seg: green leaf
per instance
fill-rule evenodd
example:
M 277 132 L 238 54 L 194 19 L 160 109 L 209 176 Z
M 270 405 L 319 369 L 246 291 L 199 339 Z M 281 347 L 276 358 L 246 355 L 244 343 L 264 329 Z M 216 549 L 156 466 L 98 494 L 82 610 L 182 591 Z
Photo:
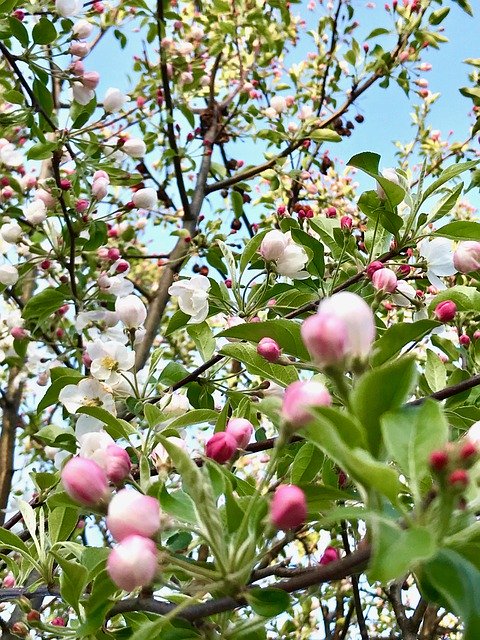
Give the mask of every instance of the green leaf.
M 453 178 L 470 169 L 475 167 L 479 162 L 475 160 L 452 165 L 443 171 L 440 175 L 422 194 L 419 204 L 423 203 L 426 199 L 432 195 L 444 184 Z
M 304 443 L 299 449 L 295 457 L 291 466 L 291 483 L 297 485 L 303 482 L 307 482 L 313 479 L 320 470 L 322 466 L 323 462 L 322 456 L 319 457 L 317 447 L 312 443 Z
M 37 409 L 39 413 L 48 407 L 56 403 L 58 399 L 61 390 L 66 386 L 70 384 L 77 384 L 82 378 L 75 374 L 76 375 L 65 375 L 55 380 L 50 386 L 38 404 Z
M 100 407 L 85 406 L 78 409 L 77 413 L 89 415 L 99 420 L 104 423 L 105 429 L 109 435 L 116 440 L 123 438 L 128 440 L 131 435 L 138 435 L 137 430 L 129 422 L 115 417 L 108 411 Z
M 373 553 L 371 564 L 368 572 L 370 580 L 385 583 L 401 577 L 413 569 L 416 564 L 433 556 L 436 550 L 434 535 L 427 529 L 419 527 L 414 527 L 404 530 L 394 524 L 390 525 L 383 521 L 374 522 Z
M 57 37 L 57 33 L 54 25 L 46 17 L 42 16 L 37 24 L 33 28 L 32 33 L 34 42 L 38 44 L 44 45 L 49 44 L 54 41 Z
M 169 336 L 174 332 L 179 329 L 185 327 L 190 319 L 190 316 L 189 316 L 180 310 L 177 310 L 170 319 L 165 332 L 165 336 Z
M 469 221 L 454 221 L 436 230 L 433 235 L 449 238 L 455 240 L 480 240 L 480 223 Z
M 453 0 L 456 4 L 464 10 L 468 15 L 473 16 L 473 12 L 470 3 L 466 0 Z
M 392 459 L 396 460 L 402 471 L 409 480 L 417 502 L 420 498 L 422 479 L 429 475 L 429 456 L 435 449 L 442 448 L 448 440 L 448 424 L 441 407 L 438 403 L 432 400 L 428 400 L 419 406 L 404 407 L 396 411 L 385 414 L 381 420 L 383 437 L 388 452 Z
M 236 218 L 238 219 L 242 217 L 243 213 L 243 199 L 242 194 L 237 191 L 233 190 L 230 197 L 231 197 L 232 207 Z
M 291 232 L 292 239 L 298 244 L 307 249 L 310 249 L 313 257 L 309 260 L 307 268 L 310 273 L 316 277 L 323 278 L 325 268 L 324 261 L 324 247 L 322 243 L 312 236 L 304 231 L 299 229 L 292 229 Z
M 54 288 L 48 287 L 32 297 L 25 306 L 22 314 L 25 320 L 31 320 L 36 319 L 40 321 L 48 317 L 60 308 L 67 298 L 64 293 Z
M 268 587 L 270 588 L 254 588 L 248 591 L 246 595 L 246 599 L 254 611 L 259 615 L 266 617 L 274 617 L 285 611 L 290 605 L 290 600 L 289 596 L 286 592 L 279 589 Z
M 63 507 L 55 507 L 50 512 L 48 518 L 48 523 L 49 531 L 52 543 L 53 544 L 59 541 L 65 541 L 75 529 L 78 521 L 78 509 Z
M 197 524 L 197 520 L 194 503 L 191 497 L 186 493 L 180 490 L 169 493 L 164 486 L 159 496 L 159 499 L 162 509 L 167 513 L 179 520 L 193 525 Z
M 308 361 L 310 357 L 308 352 L 304 345 L 301 337 L 300 324 L 291 320 L 283 319 L 277 319 L 255 323 L 246 323 L 235 326 L 225 330 L 219 334 L 219 337 L 233 338 L 251 341 L 257 343 L 264 337 L 269 337 L 275 340 L 279 344 L 283 351 L 304 361 Z
M 375 191 L 366 191 L 359 197 L 358 205 L 361 211 L 374 223 L 378 221 L 383 228 L 393 234 L 397 234 L 403 224 L 402 218 L 393 211 L 386 200 L 381 200 Z
M 427 349 L 426 354 L 427 356 L 425 370 L 425 379 L 431 391 L 434 392 L 441 390 L 446 386 L 446 368 L 444 364 L 437 353 L 433 352 L 431 349 Z
M 79 603 L 86 585 L 88 572 L 84 566 L 76 562 L 67 560 L 57 552 L 50 551 L 55 557 L 62 570 L 60 578 L 60 591 L 63 599 L 79 614 Z
M 12 532 L 6 529 L 0 528 L 0 545 L 16 551 L 26 558 L 30 557 L 30 553 L 28 548 L 21 538 Z
M 187 332 L 194 342 L 204 362 L 210 359 L 215 351 L 216 343 L 211 330 L 206 321 L 198 324 L 192 324 L 187 326 Z
M 10 16 L 8 19 L 8 23 L 12 34 L 20 43 L 23 47 L 27 48 L 29 43 L 29 37 L 28 32 L 26 28 L 21 21 L 14 17 Z
M 25 96 L 19 91 L 15 90 L 8 90 L 10 91 L 6 91 L 3 95 L 4 100 L 13 104 L 24 104 L 25 100 Z
M 425 563 L 420 573 L 420 588 L 425 598 L 430 601 L 434 601 L 461 618 L 465 626 L 463 640 L 477 640 L 480 636 L 480 612 L 477 605 L 480 600 L 480 572 L 459 554 L 449 549 L 442 549 L 432 559 Z
M 268 363 L 264 358 L 257 354 L 256 349 L 249 345 L 237 343 L 225 345 L 221 350 L 220 353 L 235 359 L 245 364 L 248 372 L 250 373 L 275 382 L 285 387 L 298 379 L 298 374 L 294 366 L 286 366 Z
M 400 352 L 403 348 L 411 343 L 417 343 L 427 335 L 435 328 L 442 324 L 432 320 L 421 320 L 413 323 L 402 323 L 396 324 L 387 329 L 382 336 L 373 344 L 372 365 L 377 366 L 391 359 Z
M 322 141 L 331 142 L 339 142 L 343 139 L 337 132 L 331 129 L 325 128 L 312 130 L 308 134 L 308 138 L 317 142 L 324 142 Z
M 215 422 L 219 416 L 219 412 L 209 409 L 194 409 L 168 422 L 165 426 L 169 429 L 180 429 L 192 425 L 197 425 L 208 422 Z
M 257 254 L 262 241 L 267 232 L 268 231 L 264 231 L 257 234 L 252 238 L 248 242 L 244 249 L 240 260 L 239 273 L 239 277 L 240 279 L 245 270 L 250 264 L 253 257 Z
M 376 180 L 384 190 L 386 197 L 391 206 L 394 207 L 404 200 L 405 194 L 405 190 L 400 186 L 383 177 L 379 169 L 379 165 L 381 156 L 375 153 L 369 152 L 363 152 L 352 157 L 347 164 L 359 168 Z
M 381 438 L 380 419 L 383 414 L 399 407 L 408 399 L 417 376 L 415 361 L 413 357 L 403 357 L 391 363 L 387 363 L 364 374 L 359 380 L 352 393 L 351 400 L 352 410 L 363 425 L 367 432 L 368 447 L 374 456 L 378 455 L 382 442 Z

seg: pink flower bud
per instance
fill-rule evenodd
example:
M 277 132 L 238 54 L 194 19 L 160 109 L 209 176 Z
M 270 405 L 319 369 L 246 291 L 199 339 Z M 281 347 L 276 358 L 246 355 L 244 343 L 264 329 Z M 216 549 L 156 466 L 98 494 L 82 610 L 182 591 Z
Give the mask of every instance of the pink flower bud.
M 83 58 L 89 53 L 90 47 L 87 43 L 75 41 L 71 44 L 69 49 L 69 53 L 80 58 Z
M 143 188 L 135 192 L 132 199 L 133 202 L 136 207 L 139 208 L 150 210 L 157 206 L 158 200 L 157 194 L 154 188 Z
M 44 203 L 46 207 L 53 207 L 56 203 L 55 198 L 51 194 L 51 193 L 42 188 L 38 188 L 34 193 L 34 200 L 40 200 Z
M 62 616 L 58 616 L 53 619 L 52 618 L 51 624 L 54 626 L 65 627 L 66 625 L 64 618 L 60 617 Z
M 81 83 L 87 88 L 93 90 L 98 86 L 100 79 L 100 73 L 93 71 L 91 72 L 86 72 L 81 78 Z
M 107 526 L 115 539 L 121 541 L 129 536 L 134 535 L 142 536 L 146 538 L 152 537 L 159 531 L 161 523 L 160 518 L 160 507 L 158 502 L 155 498 L 143 495 L 135 490 L 122 489 L 113 498 L 108 506 Z
M 98 200 L 102 200 L 106 196 L 108 192 L 109 180 L 104 178 L 98 178 L 93 181 L 91 192 L 94 198 Z
M 369 354 L 375 335 L 375 326 L 373 312 L 367 303 L 358 295 L 348 292 L 341 292 L 325 299 L 320 303 L 317 314 L 306 319 L 301 328 L 302 339 L 314 360 L 322 367 L 337 366 L 347 366 L 356 360 L 364 360 Z
M 4 578 L 2 584 L 3 588 L 10 589 L 14 587 L 16 583 L 16 580 L 12 572 L 9 572 Z
M 462 273 L 469 273 L 475 271 L 480 270 L 480 242 L 476 241 L 464 241 L 459 243 L 458 247 L 454 253 L 453 259 L 456 270 Z
M 471 341 L 470 337 L 466 334 L 462 334 L 459 338 L 459 343 L 466 348 L 470 347 Z
M 304 524 L 307 516 L 307 507 L 305 495 L 301 489 L 294 485 L 281 485 L 277 487 L 270 505 L 270 519 L 273 525 L 278 529 L 286 530 L 295 528 Z
M 77 213 L 83 213 L 88 210 L 90 204 L 88 200 L 84 199 L 80 199 L 76 201 L 75 205 L 75 209 Z
M 98 170 L 94 172 L 93 177 L 93 181 L 95 181 L 100 178 L 102 178 L 108 181 L 109 184 L 110 180 L 110 179 L 108 174 L 103 170 Z
M 132 535 L 127 537 L 111 551 L 107 563 L 107 570 L 112 580 L 118 587 L 127 591 L 131 591 L 138 587 L 142 587 L 151 583 L 154 579 L 157 568 L 158 554 L 156 546 L 152 540 L 136 535 Z
M 320 565 L 327 565 L 338 560 L 340 556 L 339 557 L 339 552 L 336 548 L 329 546 L 325 550 L 319 562 Z
M 312 419 L 311 409 L 315 407 L 328 406 L 331 404 L 331 397 L 328 391 L 323 384 L 317 381 L 312 380 L 308 381 L 297 381 L 289 385 L 286 389 L 283 397 L 283 401 L 281 413 L 283 418 L 295 428 L 300 428 L 308 424 Z
M 84 72 L 85 72 L 84 65 L 80 60 L 77 60 L 70 65 L 70 69 L 73 74 L 77 76 L 83 76 Z
M 236 441 L 238 448 L 245 449 L 249 442 L 253 432 L 253 426 L 251 422 L 243 418 L 232 418 L 227 422 L 225 432 L 233 436 Z
M 342 216 L 340 220 L 340 225 L 342 230 L 347 231 L 351 230 L 353 223 L 353 219 L 349 216 Z
M 439 472 L 445 469 L 449 462 L 449 456 L 447 450 L 441 449 L 443 450 L 436 450 L 431 453 L 429 459 L 429 464 L 432 470 Z
M 61 471 L 61 479 L 64 487 L 68 495 L 75 501 L 88 507 L 93 507 L 102 501 L 105 500 L 108 494 L 108 483 L 106 475 L 102 468 L 95 462 L 90 459 L 78 457 L 74 457 L 68 461 Z
M 384 264 L 382 262 L 378 261 L 374 261 L 368 265 L 366 272 L 368 279 L 372 279 L 374 273 L 378 270 L 384 268 Z
M 271 338 L 267 337 L 263 337 L 259 342 L 257 346 L 257 353 L 271 363 L 277 362 L 281 355 L 281 349 L 277 342 Z
M 454 488 L 461 489 L 466 488 L 469 483 L 469 476 L 467 472 L 463 469 L 456 469 L 449 475 L 448 480 L 448 484 Z
M 10 330 L 10 333 L 14 339 L 16 339 L 20 340 L 26 338 L 28 335 L 27 331 L 24 328 L 18 326 L 14 327 Z
M 337 215 L 337 210 L 335 207 L 331 206 L 332 207 L 328 207 L 325 213 L 327 218 L 335 218 Z
M 205 453 L 208 458 L 215 460 L 218 464 L 223 464 L 230 460 L 235 454 L 238 448 L 238 444 L 236 439 L 232 433 L 224 431 L 215 433 L 206 443 L 205 448 Z
M 261 243 L 259 251 L 260 255 L 267 261 L 277 260 L 283 254 L 288 243 L 288 237 L 279 230 L 272 230 L 265 235 Z
M 386 268 L 382 268 L 375 271 L 372 276 L 372 283 L 375 289 L 389 293 L 393 293 L 397 286 L 397 277 L 395 273 L 390 269 Z
M 439 321 L 445 323 L 453 320 L 456 314 L 457 310 L 456 304 L 452 300 L 447 300 L 438 304 L 434 310 L 434 314 Z
M 129 295 L 122 298 L 117 298 L 115 305 L 115 310 L 119 319 L 120 319 L 127 328 L 134 329 L 138 329 L 144 322 L 147 315 L 147 311 L 145 306 L 138 296 L 133 295 Z
M 131 468 L 131 463 L 130 458 L 126 450 L 115 444 L 109 444 L 104 451 L 104 466 L 107 477 L 113 484 L 118 484 L 124 480 L 129 475 Z

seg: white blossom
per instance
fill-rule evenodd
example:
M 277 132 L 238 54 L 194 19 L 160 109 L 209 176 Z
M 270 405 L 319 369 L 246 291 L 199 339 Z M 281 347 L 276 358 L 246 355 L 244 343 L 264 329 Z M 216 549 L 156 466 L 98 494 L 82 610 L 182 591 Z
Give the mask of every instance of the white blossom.
M 392 300 L 395 305 L 400 306 L 409 306 L 413 303 L 411 301 L 415 299 L 416 295 L 416 290 L 409 284 L 403 280 L 399 280 L 397 283 L 396 292 L 392 296 Z
M 119 319 L 120 319 L 127 328 L 136 329 L 142 325 L 146 319 L 147 313 L 146 307 L 139 297 L 134 295 L 130 295 L 116 300 L 115 306 L 115 310 Z
M 25 218 L 33 225 L 37 225 L 42 223 L 46 220 L 47 216 L 47 209 L 45 203 L 41 199 L 37 199 L 25 206 L 24 212 Z
M 431 239 L 425 238 L 419 243 L 418 247 L 420 256 L 427 262 L 427 277 L 431 284 L 440 290 L 446 289 L 446 286 L 438 276 L 449 276 L 454 275 L 456 271 L 453 260 L 453 242 L 446 238 L 435 238 Z
M 128 99 L 126 95 L 121 92 L 118 88 L 108 88 L 105 94 L 103 101 L 103 107 L 106 112 L 111 113 L 121 110 L 125 103 Z
M 77 14 L 82 10 L 83 6 L 83 0 L 56 0 L 55 4 L 55 8 L 58 14 L 64 17 L 69 17 L 73 16 Z
M 19 276 L 17 268 L 11 265 L 7 264 L 2 264 L 4 265 L 0 265 L 0 283 L 6 285 L 14 285 L 18 280 Z
M 15 167 L 20 166 L 23 162 L 23 157 L 19 150 L 18 151 L 12 143 L 8 143 L 0 146 L 0 162 L 6 165 L 11 167 Z
M 123 344 L 114 341 L 104 342 L 97 340 L 93 342 L 86 345 L 86 351 L 92 361 L 90 367 L 91 374 L 97 379 L 104 381 L 108 384 L 115 384 L 121 376 L 121 372 L 125 372 L 130 370 L 134 366 L 135 358 L 134 352 Z
M 200 275 L 196 275 L 189 279 L 180 280 L 170 286 L 167 292 L 172 296 L 177 297 L 180 310 L 191 317 L 188 323 L 197 324 L 203 322 L 207 317 L 209 308 L 208 299 L 208 292 L 211 286 L 207 277 Z
M 74 413 L 81 407 L 100 407 L 115 415 L 116 411 L 112 394 L 108 391 L 107 387 L 96 379 L 89 378 L 85 378 L 75 385 L 73 384 L 67 385 L 60 391 L 59 400 L 65 407 L 69 413 Z

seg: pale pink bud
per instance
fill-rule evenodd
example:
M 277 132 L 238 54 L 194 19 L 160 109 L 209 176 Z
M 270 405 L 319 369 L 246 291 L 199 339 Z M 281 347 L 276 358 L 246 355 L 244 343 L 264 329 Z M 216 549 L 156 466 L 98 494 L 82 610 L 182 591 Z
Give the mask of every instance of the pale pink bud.
M 113 498 L 109 504 L 107 520 L 107 525 L 112 535 L 116 540 L 121 541 L 129 536 L 134 535 L 142 536 L 149 538 L 155 535 L 160 530 L 160 507 L 158 502 L 155 498 L 144 495 L 134 490 L 122 489 Z
M 294 428 L 300 428 L 308 424 L 312 419 L 311 409 L 315 407 L 328 406 L 331 404 L 331 397 L 325 386 L 321 383 L 314 380 L 308 381 L 297 381 L 289 385 L 286 389 L 284 394 L 281 413 L 283 418 Z
M 317 314 L 307 319 L 303 324 L 301 330 L 303 341 L 315 361 L 323 367 L 334 366 L 344 366 L 355 360 L 364 360 L 369 354 L 376 332 L 373 313 L 369 305 L 359 295 L 349 292 L 341 292 L 325 299 L 320 304 Z
M 11 328 L 10 332 L 13 338 L 16 339 L 20 340 L 25 338 L 28 336 L 28 332 L 23 328 L 18 326 Z
M 453 320 L 455 316 L 457 311 L 457 307 L 455 303 L 449 299 L 438 304 L 434 310 L 434 314 L 439 321 L 444 323 Z
M 372 283 L 375 289 L 389 293 L 393 293 L 397 286 L 397 277 L 395 273 L 391 270 L 387 268 L 381 268 L 373 273 L 372 279 Z
M 480 242 L 476 241 L 464 241 L 459 243 L 453 257 L 454 265 L 457 271 L 461 273 L 469 273 L 480 269 Z
M 87 88 L 93 90 L 98 86 L 100 79 L 100 74 L 94 70 L 90 72 L 86 72 L 81 78 L 81 83 Z
M 79 60 L 77 60 L 70 65 L 70 69 L 73 74 L 77 76 L 81 76 L 83 75 L 85 71 L 84 64 Z
M 132 199 L 133 202 L 136 207 L 139 208 L 150 210 L 154 208 L 157 205 L 158 199 L 155 189 L 151 188 L 143 188 L 135 192 Z
M 77 42 L 72 42 L 69 49 L 69 53 L 80 58 L 84 58 L 89 52 L 90 48 L 87 43 L 81 42 L 75 41 Z
M 319 562 L 320 565 L 327 565 L 339 559 L 339 552 L 336 548 L 329 546 L 325 550 Z
M 109 175 L 103 170 L 97 170 L 93 175 L 93 181 L 95 181 L 100 178 L 102 178 L 108 181 L 108 183 L 110 182 Z
M 122 147 L 122 151 L 131 157 L 136 158 L 140 158 L 144 156 L 146 152 L 146 146 L 143 140 L 136 138 L 132 138 L 126 140 Z
M 249 442 L 253 432 L 253 426 L 251 422 L 243 418 L 231 418 L 227 423 L 225 431 L 234 437 L 239 448 L 245 449 Z
M 129 475 L 131 468 L 131 463 L 130 458 L 125 449 L 115 444 L 109 444 L 104 451 L 104 467 L 108 479 L 115 484 L 122 482 Z
M 307 507 L 305 494 L 300 488 L 294 485 L 281 485 L 277 487 L 270 505 L 270 519 L 273 525 L 278 529 L 286 530 L 296 528 L 305 523 L 307 515 Z
M 7 589 L 10 589 L 14 587 L 16 583 L 16 580 L 12 572 L 9 572 L 4 578 L 2 582 L 3 587 Z
M 261 243 L 259 251 L 260 255 L 267 261 L 275 260 L 282 256 L 288 243 L 288 239 L 285 234 L 278 230 L 272 230 L 265 235 Z
M 88 200 L 84 199 L 80 199 L 76 201 L 75 205 L 75 209 L 77 213 L 83 213 L 88 210 L 90 204 Z
M 107 561 L 107 570 L 112 580 L 118 587 L 127 591 L 131 591 L 138 587 L 146 586 L 153 581 L 157 568 L 158 553 L 155 543 L 151 540 L 138 535 L 132 535 L 127 537 L 111 551 Z
M 127 96 L 122 93 L 119 89 L 115 88 L 109 88 L 106 92 L 103 102 L 103 106 L 106 112 L 111 113 L 118 111 L 121 109 L 127 100 Z
M 74 457 L 68 461 L 62 470 L 61 475 L 61 479 L 64 487 L 68 495 L 75 501 L 88 507 L 93 507 L 105 499 L 108 494 L 108 483 L 106 475 L 102 468 L 95 462 L 90 459 L 78 457 Z
M 81 40 L 85 39 L 89 37 L 93 29 L 93 25 L 85 19 L 81 19 L 74 23 L 72 28 L 72 32 L 77 39 Z
M 49 192 L 42 188 L 38 188 L 34 193 L 34 200 L 42 200 L 46 207 L 53 207 L 56 202 L 54 197 Z
M 220 464 L 223 464 L 230 460 L 235 454 L 238 448 L 238 444 L 236 439 L 232 434 L 225 431 L 226 432 L 217 432 L 206 442 L 205 449 L 205 453 L 207 457 L 214 460 Z
M 95 179 L 92 185 L 92 195 L 96 200 L 101 200 L 107 195 L 108 191 L 109 181 L 104 178 Z
M 147 311 L 145 306 L 138 296 L 133 295 L 129 295 L 122 298 L 117 298 L 115 305 L 115 310 L 120 321 L 121 320 L 126 327 L 132 329 L 136 329 L 143 325 L 147 315 Z
M 263 337 L 259 342 L 257 346 L 257 353 L 270 363 L 274 363 L 277 362 L 281 355 L 281 349 L 277 342 L 271 338 L 267 337 Z

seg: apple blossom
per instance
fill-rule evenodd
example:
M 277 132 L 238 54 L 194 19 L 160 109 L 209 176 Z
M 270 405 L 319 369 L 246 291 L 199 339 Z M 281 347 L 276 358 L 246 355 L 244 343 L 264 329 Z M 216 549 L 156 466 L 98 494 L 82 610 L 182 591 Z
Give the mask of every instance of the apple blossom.
M 183 415 L 192 409 L 187 396 L 181 393 L 174 393 L 170 394 L 165 394 L 159 402 L 159 408 L 165 416 L 169 419 Z
M 17 268 L 11 265 L 7 264 L 2 264 L 4 265 L 0 265 L 0 283 L 6 285 L 14 285 L 18 281 L 19 275 Z
M 454 319 L 457 311 L 457 306 L 452 300 L 446 300 L 441 302 L 435 307 L 434 314 L 437 319 L 442 322 L 449 322 Z
M 120 588 L 126 591 L 131 591 L 138 587 L 146 586 L 152 582 L 155 576 L 157 570 L 158 554 L 155 543 L 151 540 L 138 535 L 131 535 L 127 537 L 110 552 L 107 562 L 107 570 L 113 582 Z
M 305 494 L 300 488 L 294 485 L 288 485 L 282 484 L 277 487 L 270 505 L 270 519 L 273 525 L 278 529 L 287 530 L 296 528 L 304 524 L 307 516 L 307 506 Z
M 311 409 L 315 407 L 328 406 L 331 404 L 331 397 L 325 386 L 320 382 L 314 380 L 304 381 L 299 380 L 291 384 L 286 388 L 282 404 L 281 415 L 291 428 L 296 429 L 306 426 L 312 419 Z
M 285 111 L 287 107 L 286 99 L 282 96 L 275 96 L 271 98 L 270 103 L 270 107 L 274 109 L 275 113 L 279 115 Z
M 227 423 L 225 430 L 225 432 L 233 436 L 235 439 L 239 448 L 245 449 L 249 442 L 253 433 L 253 426 L 251 422 L 244 418 L 230 418 Z
M 46 206 L 43 200 L 39 199 L 35 199 L 34 201 L 27 205 L 24 211 L 25 218 L 33 225 L 37 225 L 42 223 L 46 220 L 47 216 L 47 211 Z
M 23 157 L 19 150 L 11 143 L 7 143 L 0 147 L 0 162 L 8 166 L 12 167 L 16 167 L 20 166 L 23 162 Z
M 319 564 L 324 566 L 336 561 L 340 559 L 340 555 L 338 549 L 330 546 L 325 549 L 325 550 L 322 556 L 319 561 Z
M 208 292 L 210 288 L 210 282 L 207 277 L 200 275 L 196 275 L 191 278 L 177 281 L 169 287 L 168 292 L 171 296 L 177 297 L 180 310 L 184 313 L 190 316 L 189 324 L 198 324 L 204 321 L 207 317 L 209 309 L 208 298 Z
M 75 56 L 79 58 L 83 58 L 87 56 L 90 51 L 90 45 L 85 42 L 75 41 L 70 45 L 69 52 L 72 56 Z
M 84 19 L 80 19 L 73 24 L 72 31 L 73 34 L 77 39 L 82 40 L 88 38 L 91 34 L 93 30 L 93 25 L 89 21 Z
M 46 207 L 49 208 L 54 207 L 56 203 L 55 199 L 50 192 L 42 188 L 37 188 L 34 193 L 34 200 L 37 201 L 39 200 L 43 202 Z
M 266 233 L 261 243 L 259 251 L 260 255 L 267 261 L 273 261 L 278 259 L 283 253 L 288 243 L 288 240 L 285 234 L 278 230 L 273 230 Z
M 410 306 L 412 302 L 416 297 L 416 291 L 414 287 L 403 280 L 398 280 L 397 283 L 396 292 L 392 296 L 392 301 L 395 305 L 400 306 Z
M 98 86 L 100 79 L 100 74 L 94 70 L 90 72 L 85 72 L 81 78 L 81 83 L 87 88 L 93 90 Z
M 83 505 L 90 507 L 94 507 L 107 498 L 108 492 L 108 483 L 106 475 L 102 468 L 93 460 L 80 457 L 74 457 L 69 460 L 63 468 L 61 472 L 61 477 L 62 483 L 68 495 L 75 501 Z
M 132 202 L 134 203 L 136 207 L 148 210 L 155 208 L 158 202 L 158 198 L 157 193 L 154 188 L 143 188 L 136 191 L 132 198 Z
M 17 243 L 24 233 L 22 229 L 19 224 L 15 221 L 5 224 L 0 227 L 0 233 L 4 240 L 11 243 Z
M 85 86 L 84 86 L 83 82 L 73 82 L 72 87 L 73 97 L 76 102 L 81 105 L 87 105 L 94 98 L 95 94 L 93 90 Z
M 115 415 L 115 404 L 112 396 L 104 385 L 96 379 L 86 378 L 81 380 L 78 384 L 70 384 L 65 386 L 59 393 L 59 400 L 65 407 L 69 413 L 75 413 L 81 406 L 99 406 Z
M 121 541 L 131 535 L 136 535 L 143 536 L 147 538 L 154 536 L 159 530 L 161 525 L 161 516 L 159 503 L 155 498 L 143 495 L 136 490 L 122 489 L 113 497 L 108 506 L 107 525 L 112 535 L 116 540 Z
M 98 178 L 94 178 L 91 191 L 94 198 L 98 200 L 102 200 L 106 196 L 108 192 L 109 183 L 109 179 L 104 178 L 100 177 Z
M 169 466 L 170 464 L 170 456 L 164 446 L 160 442 L 153 450 L 150 456 L 154 464 L 158 471 Z M 175 436 L 171 436 L 166 439 L 176 446 L 186 452 L 186 445 L 184 440 Z
M 56 0 L 55 4 L 55 8 L 58 14 L 62 16 L 67 18 L 73 16 L 77 14 L 82 10 L 83 6 L 83 0 Z
M 113 341 L 103 342 L 105 341 L 97 340 L 86 345 L 86 350 L 88 355 L 91 359 L 90 372 L 93 377 L 104 381 L 108 384 L 113 384 L 117 382 L 123 372 L 129 371 L 134 366 L 135 358 L 134 352 L 123 344 Z
M 119 89 L 115 88 L 108 88 L 105 94 L 103 101 L 103 108 L 107 113 L 111 113 L 116 112 L 121 110 L 128 98 Z
M 450 276 L 455 274 L 456 270 L 453 259 L 453 242 L 446 238 L 439 238 L 430 239 L 424 238 L 418 245 L 419 254 L 427 262 L 427 278 L 437 289 L 442 290 L 446 289 L 446 286 L 439 276 Z
M 454 253 L 453 260 L 455 269 L 461 273 L 469 273 L 475 271 L 480 270 L 480 241 L 461 241 L 458 245 Z
M 129 295 L 116 299 L 115 306 L 115 311 L 119 320 L 129 329 L 138 329 L 144 322 L 147 316 L 147 310 L 141 299 L 135 295 Z

